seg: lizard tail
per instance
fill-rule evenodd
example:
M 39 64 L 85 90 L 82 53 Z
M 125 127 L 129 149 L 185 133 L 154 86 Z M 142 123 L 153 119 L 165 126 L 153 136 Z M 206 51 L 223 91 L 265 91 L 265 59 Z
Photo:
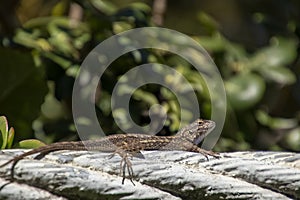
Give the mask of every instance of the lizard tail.
M 24 153 L 15 157 L 0 165 L 0 169 L 1 168 L 11 163 L 12 163 L 11 169 L 11 180 L 13 180 L 14 174 L 14 169 L 16 164 L 21 160 L 27 156 L 39 153 L 35 158 L 36 159 L 40 159 L 44 157 L 47 154 L 54 151 L 63 150 L 72 150 L 75 148 L 80 148 L 83 150 L 85 150 L 86 149 L 83 143 L 79 142 L 58 142 L 60 143 L 55 143 L 51 145 L 48 145 L 37 148 Z
M 1 168 L 7 165 L 12 162 L 13 162 L 13 159 L 10 160 L 0 165 L 0 169 Z

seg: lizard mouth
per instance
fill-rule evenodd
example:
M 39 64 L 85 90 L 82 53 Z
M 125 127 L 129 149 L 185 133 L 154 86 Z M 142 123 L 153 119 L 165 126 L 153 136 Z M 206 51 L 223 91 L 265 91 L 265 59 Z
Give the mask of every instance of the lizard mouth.
M 207 132 L 206 136 L 208 134 L 215 128 L 216 124 L 214 121 L 210 121 Z
M 213 132 L 211 131 L 215 128 L 216 124 L 214 121 L 210 121 L 210 120 L 208 121 L 210 122 L 207 128 L 207 130 L 204 137 L 205 137 L 211 132 Z
M 197 145 L 212 131 L 215 127 L 216 125 L 214 121 L 209 120 L 204 120 L 204 122 L 208 124 L 207 125 L 205 128 L 205 134 L 198 135 L 200 136 L 196 138 L 193 143 Z

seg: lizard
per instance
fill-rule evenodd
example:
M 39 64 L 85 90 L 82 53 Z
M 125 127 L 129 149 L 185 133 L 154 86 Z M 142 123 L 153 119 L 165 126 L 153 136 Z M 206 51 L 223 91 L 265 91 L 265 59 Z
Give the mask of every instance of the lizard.
M 1 168 L 11 163 L 10 173 L 11 181 L 14 181 L 14 168 L 19 161 L 30 155 L 39 154 L 33 159 L 41 159 L 50 152 L 62 150 L 71 150 L 80 151 L 87 150 L 105 152 L 109 152 L 120 155 L 122 159 L 120 163 L 120 172 L 123 176 L 122 185 L 124 182 L 126 169 L 127 169 L 130 181 L 134 184 L 132 180 L 133 175 L 133 171 L 131 163 L 128 157 L 141 152 L 139 151 L 156 150 L 164 151 L 171 150 L 179 150 L 199 153 L 203 155 L 208 159 L 208 155 L 219 159 L 219 154 L 198 147 L 197 144 L 203 140 L 215 126 L 215 122 L 209 120 L 197 119 L 197 120 L 178 131 L 178 133 L 172 136 L 159 136 L 143 134 L 117 134 L 111 135 L 95 140 L 78 141 L 58 142 L 36 148 L 19 155 L 18 155 L 4 163 L 0 165 Z

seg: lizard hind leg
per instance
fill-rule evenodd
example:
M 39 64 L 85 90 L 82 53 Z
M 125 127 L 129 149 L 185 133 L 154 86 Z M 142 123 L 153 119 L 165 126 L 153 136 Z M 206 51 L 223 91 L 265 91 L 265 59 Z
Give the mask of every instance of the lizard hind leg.
M 135 185 L 133 181 L 133 170 L 132 165 L 129 159 L 129 157 L 130 157 L 132 156 L 128 153 L 124 153 L 126 154 L 122 159 L 120 163 L 120 173 L 123 177 L 122 182 L 123 185 L 126 177 L 126 170 L 127 168 L 128 176 L 133 185 L 135 186 Z
M 131 181 L 133 185 L 135 185 L 133 181 L 133 170 L 132 165 L 129 159 L 130 157 L 134 157 L 132 156 L 134 155 L 121 149 L 117 149 L 110 157 L 111 157 L 116 154 L 117 154 L 121 157 L 120 166 L 120 174 L 123 178 L 122 180 L 122 184 L 124 184 L 126 177 L 126 169 L 128 173 L 128 177 L 130 181 Z

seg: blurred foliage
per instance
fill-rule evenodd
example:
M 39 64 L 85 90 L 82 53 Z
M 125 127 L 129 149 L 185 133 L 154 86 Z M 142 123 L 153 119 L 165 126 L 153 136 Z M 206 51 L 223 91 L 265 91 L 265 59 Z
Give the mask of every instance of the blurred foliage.
M 219 68 L 225 84 L 228 100 L 227 118 L 222 137 L 215 148 L 220 151 L 257 149 L 284 150 L 300 151 L 299 111 L 300 107 L 299 29 L 300 7 L 298 1 L 279 1 L 275 4 L 271 1 L 258 2 L 254 1 L 231 1 L 223 5 L 214 1 L 200 1 L 169 1 L 165 15 L 165 27 L 178 30 L 191 36 L 208 51 Z M 0 51 L 1 64 L 0 69 L 0 114 L 6 116 L 17 132 L 16 141 L 35 137 L 47 143 L 63 140 L 78 140 L 72 119 L 71 100 L 73 83 L 81 63 L 90 51 L 103 40 L 115 34 L 137 27 L 156 26 L 151 20 L 152 1 L 137 2 L 133 1 L 126 2 L 102 0 L 72 0 L 51 1 L 39 0 L 14 0 L 0 3 L 0 38 L 1 42 Z M 196 92 L 200 103 L 201 117 L 210 118 L 210 96 L 204 81 L 191 65 L 177 55 L 157 50 L 144 49 L 126 54 L 115 60 L 105 72 L 98 87 L 96 111 L 103 130 L 110 133 L 121 132 L 114 122 L 111 111 L 110 102 L 112 91 L 119 77 L 135 66 L 151 62 L 156 62 L 171 66 L 188 80 Z M 169 134 L 177 130 L 181 118 L 179 105 L 173 93 L 167 89 L 154 84 L 148 84 L 138 89 L 133 95 L 130 103 L 131 115 L 136 123 L 142 125 L 149 123 L 148 109 L 157 102 L 164 107 L 168 115 L 167 122 L 160 134 Z M 0 124 L 2 128 L 2 148 L 11 147 L 12 138 L 7 142 L 9 134 L 7 127 Z M 23 147 L 28 146 L 26 141 L 18 144 Z M 1 123 L 7 124 L 5 119 Z M 121 112 L 118 117 L 122 118 Z
M 0 132 L 1 136 L 0 139 L 0 143 L 1 149 L 7 149 L 11 148 L 14 140 L 15 132 L 13 127 L 9 128 L 8 126 L 8 122 L 5 116 L 0 116 Z M 17 145 L 14 146 L 21 148 L 34 148 L 39 147 L 45 145 L 45 144 L 35 139 L 31 139 L 29 140 L 24 140 L 20 141 Z

